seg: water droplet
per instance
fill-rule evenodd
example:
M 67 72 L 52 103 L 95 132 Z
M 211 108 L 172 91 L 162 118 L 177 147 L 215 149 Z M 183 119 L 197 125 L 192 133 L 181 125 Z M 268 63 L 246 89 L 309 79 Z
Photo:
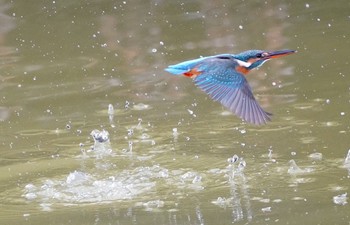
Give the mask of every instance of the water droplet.
M 192 181 L 193 184 L 201 182 L 202 177 L 198 175 L 197 176 L 196 175 Z
M 238 161 L 239 159 L 240 158 L 236 155 L 235 155 L 232 157 L 227 159 L 228 163 L 232 164 Z
M 236 168 L 240 171 L 243 171 L 246 166 L 246 162 L 242 159 L 241 160 L 239 163 L 238 167 Z
M 26 192 L 25 197 L 27 200 L 32 200 L 37 198 L 37 195 L 34 193 L 27 193 Z
M 271 207 L 266 207 L 261 209 L 263 213 L 264 212 L 271 212 Z
M 125 101 L 125 109 L 128 109 L 130 104 L 128 101 Z
M 133 148 L 133 142 L 131 141 L 129 141 L 129 151 L 132 152 Z
M 176 128 L 174 128 L 172 129 L 174 138 L 177 138 L 179 134 L 178 131 L 178 129 Z
M 314 160 L 321 160 L 323 156 L 322 153 L 316 152 L 315 153 L 311 153 L 308 157 Z
M 109 115 L 113 115 L 114 113 L 114 108 L 112 104 L 109 104 L 108 107 L 108 113 Z
M 109 141 L 109 135 L 108 131 L 104 130 L 100 131 L 96 129 L 94 130 L 89 134 L 92 136 L 96 143 L 97 142 L 101 143 Z

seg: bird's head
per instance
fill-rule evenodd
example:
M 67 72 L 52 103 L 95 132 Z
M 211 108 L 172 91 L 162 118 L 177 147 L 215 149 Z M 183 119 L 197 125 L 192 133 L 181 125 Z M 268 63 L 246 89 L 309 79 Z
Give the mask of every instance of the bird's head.
M 283 56 L 291 54 L 297 52 L 293 50 L 283 50 L 268 52 L 270 51 L 256 50 L 248 50 L 233 56 L 235 59 L 239 60 L 240 66 L 244 67 L 248 71 L 252 69 L 256 68 L 260 66 L 265 62 L 273 58 L 277 58 Z

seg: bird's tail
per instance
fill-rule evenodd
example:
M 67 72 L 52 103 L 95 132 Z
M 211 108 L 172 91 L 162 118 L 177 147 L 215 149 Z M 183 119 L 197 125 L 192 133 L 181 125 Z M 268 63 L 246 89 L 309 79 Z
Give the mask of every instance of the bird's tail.
M 172 74 L 177 75 L 182 75 L 189 72 L 203 60 L 208 57 L 202 57 L 202 58 L 191 60 L 179 63 L 180 64 L 171 65 L 167 68 L 164 70 Z

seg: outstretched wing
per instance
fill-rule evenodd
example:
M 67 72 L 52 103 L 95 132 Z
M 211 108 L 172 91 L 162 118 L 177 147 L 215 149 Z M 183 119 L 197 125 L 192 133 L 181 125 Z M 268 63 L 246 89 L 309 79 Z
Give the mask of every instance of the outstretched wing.
M 263 110 L 254 97 L 250 87 L 244 75 L 236 71 L 237 61 L 229 57 L 217 57 L 215 58 L 208 58 L 201 61 L 196 67 L 201 73 L 194 78 L 195 84 L 210 96 L 214 100 L 219 102 L 239 117 L 248 122 L 257 125 L 261 125 L 270 120 L 271 114 Z

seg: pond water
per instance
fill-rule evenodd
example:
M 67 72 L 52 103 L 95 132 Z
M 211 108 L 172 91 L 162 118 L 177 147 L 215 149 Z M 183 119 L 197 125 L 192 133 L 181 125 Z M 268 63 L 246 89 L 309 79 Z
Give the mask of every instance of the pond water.
M 350 115 L 350 91 L 348 50 L 350 45 L 350 2 L 345 0 L 335 1 L 176 1 L 0 1 L 0 82 L 0 198 L 0 224 L 349 224 L 350 151 L 349 129 Z M 240 120 L 196 87 L 189 78 L 169 75 L 163 68 L 193 58 L 223 53 L 237 53 L 249 49 L 264 49 L 268 50 L 291 49 L 298 50 L 296 54 L 269 61 L 246 77 L 263 109 L 273 113 L 272 121 L 263 126 L 252 126 Z

